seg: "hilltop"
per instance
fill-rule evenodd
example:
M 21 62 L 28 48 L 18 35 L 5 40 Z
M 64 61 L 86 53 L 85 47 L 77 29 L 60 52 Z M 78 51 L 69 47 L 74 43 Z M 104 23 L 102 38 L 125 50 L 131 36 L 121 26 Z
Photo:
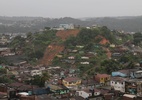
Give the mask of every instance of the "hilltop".
M 138 32 L 142 31 L 142 16 L 129 16 L 125 17 L 126 16 L 122 17 L 107 17 L 89 18 L 82 18 L 78 19 L 69 17 L 59 18 L 51 18 L 33 17 L 0 17 L 0 33 L 22 33 L 33 32 L 37 32 L 45 27 L 59 27 L 60 24 L 67 24 L 71 23 L 77 26 L 84 27 L 95 25 L 103 26 L 107 26 L 110 30 L 122 30 L 128 32 Z
M 79 31 L 78 29 L 74 29 L 72 30 L 61 30 L 56 33 L 56 36 L 62 38 L 60 39 L 65 40 L 71 36 L 78 36 L 76 35 L 80 32 Z
M 90 83 L 93 88 L 95 83 L 97 91 L 106 90 L 114 89 L 112 84 L 105 85 L 108 83 L 115 83 L 118 81 L 115 76 L 120 76 L 124 77 L 124 75 L 127 77 L 128 81 L 124 80 L 121 77 L 120 84 L 123 81 L 127 83 L 131 82 L 133 86 L 134 81 L 128 79 L 129 78 L 138 78 L 142 77 L 135 74 L 130 75 L 130 71 L 134 73 L 141 72 L 140 70 L 142 54 L 142 44 L 141 40 L 142 36 L 142 33 L 128 34 L 130 33 L 124 33 L 114 30 L 113 31 L 109 29 L 105 26 L 102 27 L 98 26 L 93 27 L 83 27 L 75 29 L 54 30 L 51 28 L 46 27 L 44 30 L 39 32 L 26 34 L 26 37 L 18 36 L 12 39 L 6 34 L 2 34 L 0 40 L 1 46 L 4 42 L 10 48 L 1 48 L 0 52 L 1 76 L 1 83 L 6 83 L 7 85 L 3 85 L 1 86 L 15 87 L 14 90 L 25 91 L 25 89 L 29 89 L 28 91 L 33 90 L 33 86 L 40 86 L 38 87 L 34 87 L 34 91 L 36 89 L 46 91 L 35 95 L 48 94 L 50 89 L 46 87 L 57 88 L 60 90 L 66 94 L 70 93 L 70 89 L 75 91 L 77 90 L 84 91 L 84 86 L 86 87 L 85 90 L 90 91 Z M 102 80 L 102 76 L 104 81 L 103 83 L 99 80 Z M 11 43 L 6 41 L 11 39 Z M 17 59 L 21 60 L 17 64 Z M 93 97 L 99 97 L 92 94 Z M 97 77 L 100 77 L 98 81 Z M 116 82 L 113 80 L 116 79 Z M 64 94 L 60 94 L 63 96 Z M 53 97 L 57 97 L 56 95 Z M 54 92 L 51 93 L 55 94 Z M 112 78 L 109 77 L 112 76 Z M 104 94 L 104 92 L 101 93 Z M 66 97 L 69 98 L 69 96 Z
M 38 64 L 46 66 L 59 66 L 63 68 L 73 68 L 80 69 L 80 75 L 85 74 L 87 74 L 86 73 L 90 75 L 94 74 L 94 71 L 102 73 L 109 73 L 112 71 L 117 70 L 122 68 L 126 68 L 130 67 L 128 64 L 133 62 L 138 63 L 138 59 L 140 60 L 141 55 L 138 55 L 136 59 L 135 58 L 133 54 L 134 51 L 138 52 L 140 52 L 135 49 L 131 50 L 134 46 L 132 45 L 141 46 L 141 41 L 138 37 L 142 37 L 141 33 L 133 34 L 135 35 L 121 33 L 118 31 L 112 31 L 105 26 L 101 27 L 97 26 L 89 29 L 86 28 L 74 29 L 59 30 L 45 29 L 44 31 L 35 33 L 36 34 L 29 33 L 25 39 L 18 37 L 15 38 L 11 43 L 11 48 L 12 48 L 17 51 L 22 51 L 25 57 L 25 60 L 29 63 L 34 65 L 38 65 Z M 127 59 L 125 60 L 123 62 L 123 59 Z M 115 66 L 117 68 L 114 68 L 114 64 Z M 131 67 L 134 67 L 133 64 Z

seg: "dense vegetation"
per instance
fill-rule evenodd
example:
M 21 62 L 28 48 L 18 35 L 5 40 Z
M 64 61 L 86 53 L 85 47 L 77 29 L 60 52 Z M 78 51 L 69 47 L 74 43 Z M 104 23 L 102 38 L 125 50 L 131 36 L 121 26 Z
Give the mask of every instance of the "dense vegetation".
M 138 45 L 142 46 L 142 33 L 138 32 L 139 33 L 135 33 L 133 36 L 134 40 L 134 44 L 137 45 Z
M 118 31 L 110 31 L 106 26 L 102 26 L 104 27 L 100 27 L 91 29 L 82 28 L 80 32 L 76 37 L 73 37 L 73 36 L 69 38 L 65 41 L 66 51 L 69 50 L 76 50 L 79 52 L 75 53 L 69 52 L 65 54 L 60 54 L 64 56 L 61 58 L 55 57 L 54 61 L 53 59 L 53 64 L 56 65 L 66 66 L 66 68 L 70 67 L 75 66 L 80 69 L 80 75 L 85 74 L 89 75 L 93 75 L 96 73 L 106 73 L 110 74 L 113 71 L 126 68 L 133 68 L 134 66 L 134 60 L 136 60 L 134 56 L 130 53 L 130 54 L 123 55 L 119 57 L 117 57 L 117 60 L 109 59 L 107 53 L 108 52 L 107 49 L 111 51 L 114 51 L 114 48 L 112 48 L 108 45 L 112 44 L 117 45 L 122 45 L 126 42 L 128 41 L 132 41 L 133 37 L 132 35 L 119 33 Z M 81 57 L 85 56 L 89 56 L 87 55 L 91 55 L 89 59 L 85 60 L 81 59 Z M 108 43 L 101 44 L 100 42 L 104 39 L 105 39 L 109 41 Z M 67 58 L 71 56 L 72 56 L 76 59 L 72 60 L 70 60 Z M 82 62 L 89 62 L 89 64 L 79 64 Z M 82 48 L 78 48 L 77 45 L 80 46 L 82 46 Z M 127 63 L 125 66 L 124 63 Z M 73 62 L 74 61 L 76 62 Z
M 125 46 L 124 44 L 129 42 L 133 42 L 137 45 L 141 44 L 141 40 L 137 37 L 141 37 L 141 33 L 134 34 L 133 36 L 128 34 L 119 33 L 118 31 L 114 30 L 113 31 L 109 30 L 106 26 L 102 26 L 104 27 L 99 27 L 90 29 L 82 28 L 79 33 L 76 37 L 72 36 L 71 36 L 65 41 L 63 41 L 57 37 L 56 36 L 56 32 L 55 30 L 51 30 L 47 27 L 45 31 L 41 32 L 38 32 L 34 34 L 32 33 L 28 33 L 26 39 L 18 36 L 13 40 L 10 44 L 14 51 L 21 50 L 22 50 L 25 56 L 26 56 L 25 59 L 29 62 L 33 64 L 43 57 L 44 52 L 47 46 L 52 43 L 63 43 L 65 47 L 65 50 L 59 53 L 60 57 L 56 56 L 53 60 L 52 62 L 53 66 L 60 66 L 66 68 L 74 67 L 79 69 L 80 71 L 80 75 L 82 75 L 86 74 L 90 76 L 94 75 L 96 73 L 106 73 L 110 74 L 113 70 L 114 71 L 121 69 L 133 68 L 135 67 L 135 63 L 139 62 L 141 60 L 141 56 L 135 55 L 133 55 L 133 53 L 129 51 L 125 51 L 121 56 L 117 56 L 116 58 L 109 59 L 109 53 L 114 53 L 117 49 L 118 48 L 110 47 L 111 44 L 119 46 L 121 45 Z M 89 62 L 89 64 L 81 64 L 81 62 Z M 90 57 L 86 59 L 84 59 L 80 58 L 83 57 Z M 108 42 L 102 43 L 100 42 L 104 40 Z M 74 57 L 74 58 L 70 60 L 69 57 Z M 37 76 L 35 79 L 42 78 Z M 76 53 L 71 51 L 76 50 Z M 41 85 L 43 84 L 37 83 Z M 76 46 L 81 46 L 79 47 Z
M 15 37 L 12 42 L 11 42 L 9 46 L 12 48 L 13 48 L 13 49 L 15 52 L 20 50 L 21 51 L 22 51 L 25 56 L 25 60 L 26 60 L 31 63 L 33 63 L 37 61 L 38 59 L 42 58 L 45 50 L 48 45 L 56 40 L 56 34 L 55 36 L 56 31 L 52 30 L 47 30 L 45 31 L 41 32 L 43 33 L 38 32 L 40 33 L 29 33 L 28 32 L 27 37 L 26 39 L 19 36 Z
M 33 76 L 31 80 L 27 81 L 28 84 L 36 85 L 42 87 L 44 87 L 45 81 L 49 80 L 50 77 L 48 73 L 43 73 L 41 76 L 37 75 Z

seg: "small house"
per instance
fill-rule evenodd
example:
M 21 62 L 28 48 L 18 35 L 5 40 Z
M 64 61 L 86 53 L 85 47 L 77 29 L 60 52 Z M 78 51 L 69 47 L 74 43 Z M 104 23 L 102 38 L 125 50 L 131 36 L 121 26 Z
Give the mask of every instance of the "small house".
M 42 71 L 40 70 L 32 70 L 31 72 L 31 76 L 40 75 L 42 75 Z
M 75 93 L 79 96 L 83 97 L 85 99 L 90 98 L 88 97 L 98 96 L 102 93 L 97 89 L 89 90 L 90 89 L 85 89 L 83 90 L 78 91 Z
M 110 80 L 110 75 L 106 74 L 99 74 L 95 75 L 95 81 L 96 81 L 101 84 L 104 85 L 108 85 Z
M 85 61 L 87 62 L 80 62 L 80 64 L 85 65 L 89 65 L 89 62 Z
M 80 58 L 82 59 L 89 59 L 89 57 L 84 56 L 82 57 Z
M 68 59 L 75 59 L 75 57 L 73 56 L 69 56 Z
M 63 79 L 62 84 L 67 87 L 71 87 L 74 86 L 72 87 L 76 86 L 75 87 L 81 84 L 81 82 L 82 82 L 80 78 L 76 77 L 65 77 L 67 78 Z
M 110 85 L 113 89 L 124 93 L 125 91 L 125 78 L 117 77 L 112 77 L 110 81 Z

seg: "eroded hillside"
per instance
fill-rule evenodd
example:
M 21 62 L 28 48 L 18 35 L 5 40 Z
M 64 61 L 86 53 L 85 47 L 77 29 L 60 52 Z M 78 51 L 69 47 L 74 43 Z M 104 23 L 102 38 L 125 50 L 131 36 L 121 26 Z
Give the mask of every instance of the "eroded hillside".
M 56 33 L 56 36 L 61 38 L 62 40 L 66 40 L 68 37 L 73 36 L 78 36 L 76 35 L 80 32 L 79 31 L 78 29 L 73 29 L 75 30 L 61 30 Z
M 59 43 L 53 43 L 55 44 L 50 44 L 46 49 L 44 53 L 44 55 L 41 61 L 41 65 L 42 64 L 47 66 L 52 64 L 52 61 L 56 55 L 64 50 L 64 46 L 62 45 L 57 44 Z M 76 36 L 79 32 L 80 31 L 76 29 L 74 30 L 62 30 L 57 32 L 56 35 L 56 36 L 61 38 L 62 40 L 66 40 L 68 37 L 72 36 Z

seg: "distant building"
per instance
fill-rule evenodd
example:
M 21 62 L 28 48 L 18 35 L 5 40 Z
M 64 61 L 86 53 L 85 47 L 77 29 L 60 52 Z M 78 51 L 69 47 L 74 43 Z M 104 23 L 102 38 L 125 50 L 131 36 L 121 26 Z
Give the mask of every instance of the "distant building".
M 60 24 L 59 27 L 61 30 L 72 29 L 74 29 L 74 25 L 72 24 Z

